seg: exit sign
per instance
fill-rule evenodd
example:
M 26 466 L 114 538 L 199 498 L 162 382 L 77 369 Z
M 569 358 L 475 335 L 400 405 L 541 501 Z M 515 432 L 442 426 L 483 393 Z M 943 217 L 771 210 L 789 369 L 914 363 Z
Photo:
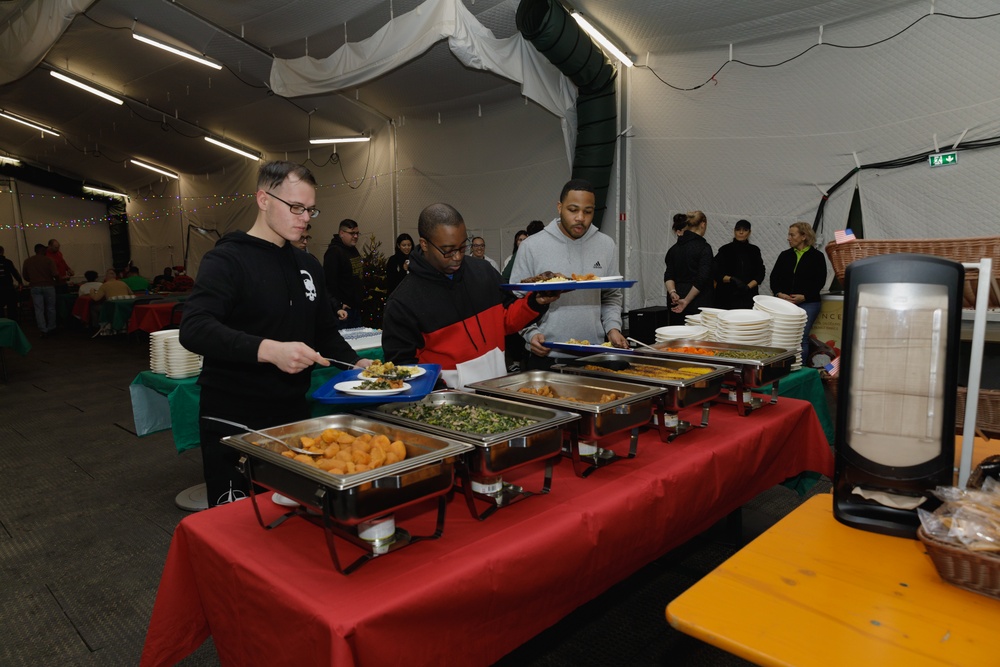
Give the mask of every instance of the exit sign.
M 929 163 L 931 167 L 947 166 L 957 164 L 957 152 L 948 152 L 944 153 L 940 153 L 929 155 Z

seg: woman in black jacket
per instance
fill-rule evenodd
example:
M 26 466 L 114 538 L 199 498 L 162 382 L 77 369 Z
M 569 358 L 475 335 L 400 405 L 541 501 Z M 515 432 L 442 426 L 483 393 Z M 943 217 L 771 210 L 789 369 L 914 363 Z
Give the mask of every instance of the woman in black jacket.
M 802 347 L 803 360 L 807 357 L 809 352 L 808 343 L 810 329 L 817 318 L 821 309 L 820 292 L 826 285 L 826 261 L 822 253 L 813 247 L 816 239 L 814 230 L 808 222 L 796 222 L 790 226 L 787 238 L 790 247 L 779 255 L 771 272 L 770 285 L 772 294 L 802 308 L 807 314 L 807 320 L 803 334 Z
M 402 233 L 396 238 L 395 245 L 395 252 L 393 256 L 389 258 L 386 264 L 386 270 L 387 274 L 386 281 L 387 294 L 391 294 L 407 275 L 409 268 L 409 256 L 414 244 L 411 236 L 406 233 Z
M 715 306 L 724 309 L 750 309 L 754 307 L 753 297 L 758 294 L 758 287 L 765 277 L 765 268 L 759 247 L 750 243 L 751 225 L 748 220 L 740 220 L 735 224 L 733 241 L 721 247 L 714 260 L 714 274 L 716 286 L 715 299 Z
M 669 320 L 670 324 L 684 324 L 686 315 L 699 313 L 699 307 L 712 306 L 713 282 L 712 270 L 713 258 L 711 246 L 703 237 L 707 228 L 707 219 L 702 211 L 694 211 L 686 214 L 682 233 L 674 246 L 669 249 L 665 257 L 666 269 L 664 275 L 664 282 L 671 313 Z M 679 216 L 675 216 L 674 231 L 679 232 L 680 223 Z

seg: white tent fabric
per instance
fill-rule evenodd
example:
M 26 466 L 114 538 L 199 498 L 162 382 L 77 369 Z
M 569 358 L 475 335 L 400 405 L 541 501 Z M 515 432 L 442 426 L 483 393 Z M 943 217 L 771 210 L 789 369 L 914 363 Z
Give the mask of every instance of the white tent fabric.
M 518 34 L 508 39 L 497 39 L 466 9 L 461 0 L 427 0 L 417 8 L 390 21 L 372 37 L 356 43 L 348 43 L 326 58 L 316 59 L 307 56 L 288 60 L 276 58 L 273 62 L 270 83 L 276 94 L 292 97 L 335 91 L 362 84 L 401 66 L 420 55 L 437 42 L 446 39 L 453 54 L 467 67 L 493 72 L 521 84 L 523 94 L 561 119 L 568 163 L 572 162 L 576 131 L 576 90 L 572 83 Z
M 0 85 L 14 81 L 24 75 L 41 62 L 50 48 L 69 26 L 76 15 L 85 11 L 96 0 L 35 0 L 24 5 L 16 16 L 10 19 L 0 31 Z

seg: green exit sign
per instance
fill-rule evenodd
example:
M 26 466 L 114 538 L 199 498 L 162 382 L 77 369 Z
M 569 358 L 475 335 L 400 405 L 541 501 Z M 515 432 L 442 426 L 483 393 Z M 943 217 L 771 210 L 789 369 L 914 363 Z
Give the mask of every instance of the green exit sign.
M 947 166 L 957 164 L 957 152 L 948 152 L 944 153 L 940 153 L 929 155 L 929 163 L 931 167 L 936 167 Z

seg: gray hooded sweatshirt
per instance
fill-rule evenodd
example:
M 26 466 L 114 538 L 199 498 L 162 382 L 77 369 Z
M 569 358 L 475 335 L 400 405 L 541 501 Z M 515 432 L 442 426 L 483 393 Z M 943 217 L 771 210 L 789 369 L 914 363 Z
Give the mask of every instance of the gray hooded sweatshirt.
M 557 217 L 540 232 L 525 239 L 518 249 L 511 274 L 511 282 L 515 283 L 546 271 L 560 272 L 568 277 L 573 273 L 582 274 L 592 273 L 599 277 L 620 275 L 615 242 L 592 225 L 581 239 L 571 239 L 562 232 Z M 621 289 L 591 290 L 565 291 L 541 319 L 521 331 L 527 344 L 535 334 L 542 333 L 546 341 L 564 342 L 570 339 L 587 340 L 592 344 L 601 344 L 610 330 L 622 328 L 623 293 Z M 553 351 L 551 356 L 558 357 L 572 356 Z

